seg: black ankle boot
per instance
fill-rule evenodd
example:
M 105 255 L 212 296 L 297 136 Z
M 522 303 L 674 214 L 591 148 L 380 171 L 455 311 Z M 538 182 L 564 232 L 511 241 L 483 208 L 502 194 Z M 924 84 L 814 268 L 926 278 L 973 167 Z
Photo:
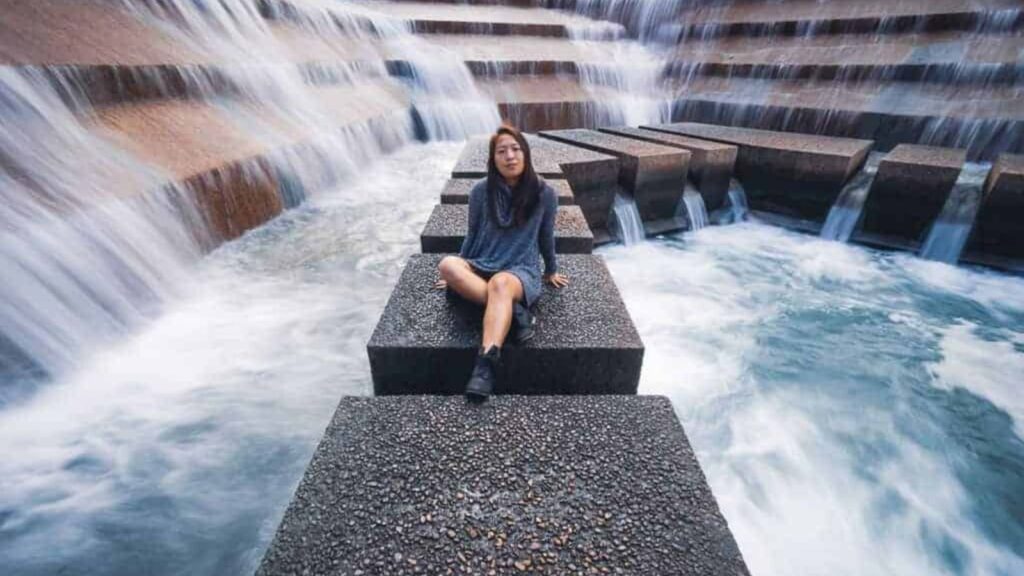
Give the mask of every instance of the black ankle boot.
M 477 356 L 471 377 L 466 385 L 465 394 L 469 400 L 482 402 L 487 400 L 493 391 L 497 367 L 500 360 L 500 348 L 492 345 L 486 352 L 482 352 Z
M 513 315 L 512 319 L 514 340 L 516 344 L 522 344 L 535 337 L 535 318 L 527 306 L 521 302 L 516 302 L 513 307 Z

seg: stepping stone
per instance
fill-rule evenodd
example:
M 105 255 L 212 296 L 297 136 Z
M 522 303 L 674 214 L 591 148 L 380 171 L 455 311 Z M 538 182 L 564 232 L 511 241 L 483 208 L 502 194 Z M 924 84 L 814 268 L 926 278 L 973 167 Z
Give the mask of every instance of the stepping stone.
M 684 190 L 690 155 L 688 151 L 584 128 L 541 132 L 542 137 L 617 157 L 621 164 L 618 182 L 632 194 L 643 222 L 673 223 L 675 229 L 685 226 L 685 219 L 675 219 L 676 211 Z M 657 231 L 645 230 L 649 235 L 668 231 L 662 224 Z
M 559 255 L 559 270 L 570 277 L 570 286 L 559 290 L 546 286 L 535 308 L 537 334 L 523 346 L 507 344 L 503 349 L 497 394 L 636 394 L 644 347 L 603 259 L 592 255 Z M 367 346 L 376 394 L 462 394 L 481 342 L 482 309 L 450 293 L 433 289 L 441 254 L 423 254 L 411 256 Z
M 255 574 L 261 576 L 304 574 L 447 574 L 486 574 L 495 566 L 498 574 L 541 573 L 552 574 L 599 573 L 743 576 L 750 574 L 668 398 L 657 396 L 498 397 L 481 406 L 466 403 L 462 398 L 404 396 L 400 397 L 344 397 L 340 403 Z
M 823 222 L 845 183 L 864 163 L 873 145 L 872 141 L 741 128 L 693 123 L 677 123 L 643 127 L 651 130 L 726 143 L 739 146 L 735 172 L 747 191 L 752 209 L 780 213 L 788 216 Z
M 737 156 L 738 148 L 734 145 L 649 130 L 641 128 L 618 127 L 616 128 L 601 128 L 600 131 L 650 142 L 666 146 L 684 149 L 690 152 L 690 158 L 688 175 L 702 195 L 708 212 L 721 208 L 725 203 Z
M 447 181 L 441 195 L 441 204 L 468 204 L 470 191 L 481 178 L 452 178 Z M 552 187 L 558 195 L 558 202 L 561 206 L 574 204 L 574 196 L 568 181 L 560 179 L 545 179 L 548 185 Z
M 468 204 L 438 204 L 434 209 L 420 237 L 422 253 L 458 253 L 468 230 Z M 556 214 L 555 231 L 555 249 L 557 253 L 568 253 L 589 254 L 593 251 L 594 238 L 578 206 L 560 206 Z
M 580 206 L 598 244 L 612 240 L 607 232 L 609 215 L 615 196 L 620 190 L 618 182 L 620 162 L 615 156 L 597 153 L 583 148 L 567 145 L 534 135 L 527 134 L 535 170 L 543 178 L 567 180 L 573 191 L 575 203 Z M 452 178 L 483 178 L 487 175 L 488 143 L 487 138 L 474 138 L 467 143 L 452 173 Z
M 899 241 L 909 241 L 911 246 L 922 240 L 941 211 L 961 171 L 966 158 L 966 150 L 914 145 L 900 145 L 884 156 L 879 165 L 878 171 L 864 204 L 862 225 L 860 233 L 868 243 L 885 245 L 887 237 Z
M 1024 260 L 1024 155 L 1015 155 L 1005 154 L 1000 156 L 993 165 L 985 184 L 983 200 L 975 222 L 973 236 L 969 245 L 970 252 L 981 252 L 983 255 Z

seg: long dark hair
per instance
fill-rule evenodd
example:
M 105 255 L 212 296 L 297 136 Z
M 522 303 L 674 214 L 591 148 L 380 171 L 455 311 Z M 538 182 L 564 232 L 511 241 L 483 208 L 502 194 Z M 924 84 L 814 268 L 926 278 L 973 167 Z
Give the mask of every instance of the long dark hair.
M 526 139 L 520 131 L 511 125 L 502 124 L 490 138 L 489 149 L 487 179 L 487 187 L 489 204 L 496 223 L 500 226 L 501 221 L 498 216 L 496 196 L 498 192 L 499 183 L 505 180 L 498 170 L 495 161 L 495 152 L 498 138 L 503 135 L 508 135 L 515 139 L 523 152 L 524 162 L 524 170 L 518 182 L 512 189 L 512 204 L 514 212 L 514 217 L 513 221 L 516 226 L 522 225 L 528 219 L 539 202 L 541 187 L 541 182 L 534 169 L 530 148 Z

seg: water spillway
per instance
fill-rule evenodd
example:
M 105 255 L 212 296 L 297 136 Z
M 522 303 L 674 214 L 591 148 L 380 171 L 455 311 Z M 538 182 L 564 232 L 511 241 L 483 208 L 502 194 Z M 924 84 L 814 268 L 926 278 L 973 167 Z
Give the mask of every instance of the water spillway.
M 7 2 L 0 24 L 0 404 L 0 560 L 4 573 L 249 574 L 256 570 L 341 396 L 370 396 L 374 384 L 365 346 L 438 201 L 458 203 L 481 174 L 480 155 L 465 157 L 462 139 L 489 131 L 502 116 L 535 131 L 594 128 L 690 153 L 686 179 L 702 197 L 713 225 L 624 245 L 606 245 L 615 199 L 643 181 L 620 179 L 621 157 L 537 137 L 531 140 L 575 227 L 563 239 L 586 244 L 583 220 L 645 348 L 632 390 L 671 398 L 656 414 L 678 417 L 744 560 L 753 574 L 1016 574 L 1022 569 L 1020 407 L 1016 393 L 1024 322 L 1020 280 L 991 269 L 1021 269 L 1020 4 L 995 0 L 923 2 L 529 2 L 529 7 L 303 0 L 250 2 Z M 841 245 L 767 225 L 800 220 L 816 234 L 863 167 L 860 146 L 890 159 L 864 204 L 874 214 Z M 469 485 L 461 501 L 469 525 L 508 502 Z M 930 244 L 990 269 L 928 261 L 914 254 Z M 417 514 L 403 535 L 441 544 Z M 817 145 L 833 136 L 862 141 L 837 155 Z M 594 352 L 594 379 L 610 377 L 612 361 Z M 376 560 L 410 571 L 416 566 L 392 552 Z M 967 161 L 982 161 L 988 175 L 969 180 Z M 550 478 L 521 477 L 541 497 Z M 907 144 L 938 148 L 937 156 L 905 153 Z M 821 181 L 808 159 L 832 162 Z M 616 537 L 636 535 L 613 514 Z M 429 237 L 457 244 L 458 229 Z M 897 205 L 913 216 L 888 225 Z M 580 410 L 563 417 L 586 432 Z M 762 130 L 741 139 L 722 128 Z M 635 209 L 637 229 L 653 220 Z M 658 511 L 676 520 L 685 506 Z M 689 122 L 687 134 L 664 129 Z M 382 496 L 401 498 L 382 483 Z

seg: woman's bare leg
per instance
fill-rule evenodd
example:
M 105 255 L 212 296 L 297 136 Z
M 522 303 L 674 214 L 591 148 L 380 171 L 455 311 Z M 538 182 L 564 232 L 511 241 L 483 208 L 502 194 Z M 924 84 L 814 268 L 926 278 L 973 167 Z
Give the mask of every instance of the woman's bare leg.
M 441 278 L 447 283 L 448 287 L 467 300 L 480 305 L 486 305 L 488 296 L 487 281 L 475 273 L 467 261 L 457 256 L 446 256 L 441 261 L 438 267 Z
M 505 272 L 500 272 L 492 277 L 487 283 L 487 300 L 483 324 L 482 350 L 487 351 L 492 346 L 502 347 L 510 328 L 512 319 L 513 305 L 523 299 L 523 287 L 518 277 L 513 274 Z

